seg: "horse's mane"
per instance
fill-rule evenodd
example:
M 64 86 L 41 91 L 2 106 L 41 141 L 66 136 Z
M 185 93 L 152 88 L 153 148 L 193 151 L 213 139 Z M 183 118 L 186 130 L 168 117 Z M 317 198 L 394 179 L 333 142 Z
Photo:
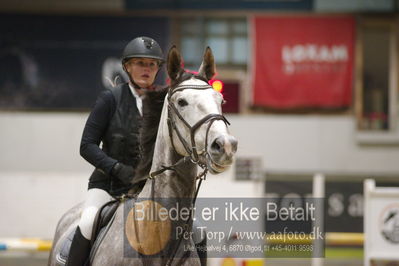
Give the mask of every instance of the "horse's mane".
M 153 158 L 156 139 L 162 111 L 163 106 L 166 95 L 168 91 L 168 87 L 163 87 L 163 88 L 156 90 L 146 92 L 145 98 L 143 100 L 143 117 L 142 126 L 140 130 L 140 134 L 139 138 L 140 142 L 140 151 L 141 159 L 136 171 L 136 177 L 141 179 L 146 177 L 149 174 L 152 163 Z

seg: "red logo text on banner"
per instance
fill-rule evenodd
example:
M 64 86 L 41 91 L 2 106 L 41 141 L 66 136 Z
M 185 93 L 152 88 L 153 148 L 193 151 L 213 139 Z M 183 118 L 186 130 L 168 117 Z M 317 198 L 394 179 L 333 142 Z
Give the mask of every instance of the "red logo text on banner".
M 345 107 L 351 104 L 353 76 L 353 61 L 354 31 L 355 23 L 353 17 L 256 17 L 253 22 L 255 35 L 253 55 L 255 67 L 253 75 L 254 105 L 278 108 L 323 107 Z

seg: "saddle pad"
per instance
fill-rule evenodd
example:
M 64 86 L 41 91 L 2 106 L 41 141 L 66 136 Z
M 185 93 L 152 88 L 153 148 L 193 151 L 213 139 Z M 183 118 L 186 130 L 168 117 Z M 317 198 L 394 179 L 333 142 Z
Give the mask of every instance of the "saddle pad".
M 72 230 L 64 241 L 61 248 L 60 252 L 56 255 L 56 262 L 57 266 L 64 266 L 66 263 L 71 245 L 76 229 Z
M 90 257 L 91 258 L 93 252 L 99 244 L 105 235 L 108 230 L 104 230 L 109 228 L 112 223 L 115 212 L 120 202 L 115 200 L 105 204 L 105 205 L 101 207 L 95 219 L 93 227 L 92 242 L 91 241 L 92 246 L 91 250 Z M 68 235 L 62 244 L 60 251 L 56 256 L 57 266 L 65 266 L 69 253 L 72 241 L 75 234 L 76 229 L 75 227 Z

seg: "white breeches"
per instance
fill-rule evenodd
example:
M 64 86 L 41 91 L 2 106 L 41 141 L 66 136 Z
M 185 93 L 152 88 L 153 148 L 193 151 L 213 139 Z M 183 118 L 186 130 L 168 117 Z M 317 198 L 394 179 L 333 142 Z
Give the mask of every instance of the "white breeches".
M 102 189 L 93 188 L 88 190 L 85 202 L 84 201 L 81 217 L 78 225 L 80 228 L 82 234 L 87 240 L 91 240 L 92 233 L 94 220 L 99 209 L 106 203 L 113 200 L 112 196 Z

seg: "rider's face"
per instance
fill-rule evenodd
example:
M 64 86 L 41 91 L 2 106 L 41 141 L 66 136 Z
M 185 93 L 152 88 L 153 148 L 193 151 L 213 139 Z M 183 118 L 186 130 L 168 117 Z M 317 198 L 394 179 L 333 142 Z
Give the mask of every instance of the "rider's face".
M 147 88 L 153 84 L 154 80 L 159 68 L 159 61 L 155 59 L 145 58 L 131 58 L 125 65 L 126 69 L 130 76 L 136 84 L 142 88 Z

